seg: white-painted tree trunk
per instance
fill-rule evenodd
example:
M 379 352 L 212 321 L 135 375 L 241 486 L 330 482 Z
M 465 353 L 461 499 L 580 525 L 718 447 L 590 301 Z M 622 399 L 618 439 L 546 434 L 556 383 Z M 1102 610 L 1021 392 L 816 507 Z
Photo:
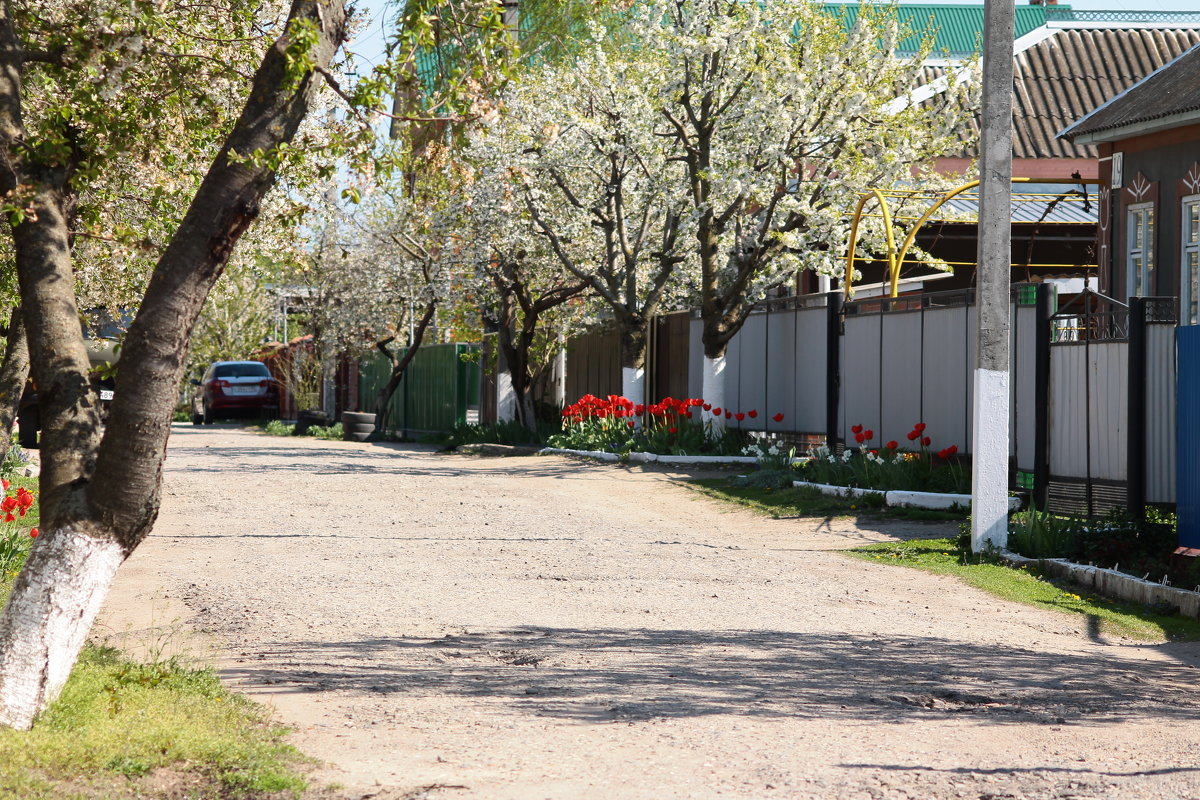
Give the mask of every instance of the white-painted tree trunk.
M 23 730 L 31 728 L 35 716 L 58 696 L 70 673 L 125 554 L 116 541 L 96 538 L 68 528 L 44 534 L 34 547 L 0 618 L 0 724 Z
M 1010 397 L 1009 372 L 1004 370 L 975 369 L 974 376 L 972 457 L 972 502 L 971 515 L 973 552 L 979 552 L 989 545 L 999 548 L 1006 547 L 1008 534 L 1008 489 Z
M 506 422 L 514 420 L 517 414 L 516 401 L 516 396 L 514 391 L 511 373 L 506 370 L 497 371 L 496 388 L 496 418 L 498 422 Z
M 635 404 L 646 404 L 645 389 L 645 368 L 622 367 L 622 395 Z
M 702 375 L 702 397 L 705 403 L 709 403 L 714 408 L 725 410 L 725 379 L 726 357 L 722 356 L 715 358 L 704 357 Z M 707 416 L 712 423 L 712 430 L 717 433 L 725 429 L 725 420 L 723 414 Z

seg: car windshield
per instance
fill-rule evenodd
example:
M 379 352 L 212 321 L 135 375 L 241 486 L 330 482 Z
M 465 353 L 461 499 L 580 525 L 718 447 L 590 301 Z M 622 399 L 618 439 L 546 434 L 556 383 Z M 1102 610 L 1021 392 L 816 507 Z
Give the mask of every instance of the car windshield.
M 218 365 L 214 367 L 213 378 L 266 378 L 271 376 L 265 364 L 255 362 L 253 363 L 238 363 Z

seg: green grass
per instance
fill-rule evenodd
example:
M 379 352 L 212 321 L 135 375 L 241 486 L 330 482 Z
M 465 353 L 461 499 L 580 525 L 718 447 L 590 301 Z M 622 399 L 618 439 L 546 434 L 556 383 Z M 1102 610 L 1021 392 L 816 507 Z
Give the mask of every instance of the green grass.
M 1001 598 L 1045 609 L 1087 617 L 1099 632 L 1127 638 L 1150 641 L 1200 639 L 1200 620 L 1174 615 L 1166 615 L 1140 605 L 1109 600 L 1089 593 L 1077 594 L 1081 589 L 1054 581 L 1031 570 L 994 563 L 962 563 L 954 541 L 949 538 L 875 544 L 850 551 L 846 554 L 860 559 L 913 568 L 937 574 L 952 575 L 966 583 Z
M 40 717 L 31 732 L 0 730 L 0 799 L 85 797 L 130 798 L 155 795 L 141 779 L 153 780 L 155 770 L 169 770 L 178 785 L 168 796 L 203 798 L 278 798 L 299 796 L 307 784 L 296 770 L 306 759 L 282 739 L 286 730 L 271 724 L 266 709 L 225 690 L 211 669 L 192 669 L 173 661 L 141 665 L 124 659 L 112 648 L 86 647 L 61 697 Z
M 295 425 L 286 423 L 276 419 L 267 422 L 263 427 L 264 432 L 270 435 L 281 436 L 288 436 L 292 435 Z
M 850 516 L 867 516 L 883 518 L 936 521 L 965 519 L 965 512 L 957 512 L 908 508 L 890 508 L 885 505 L 880 495 L 851 499 L 827 496 L 812 488 L 789 488 L 775 489 L 752 486 L 734 486 L 729 478 L 690 480 L 687 485 L 708 496 L 743 506 L 775 518 L 806 516 L 823 517 Z

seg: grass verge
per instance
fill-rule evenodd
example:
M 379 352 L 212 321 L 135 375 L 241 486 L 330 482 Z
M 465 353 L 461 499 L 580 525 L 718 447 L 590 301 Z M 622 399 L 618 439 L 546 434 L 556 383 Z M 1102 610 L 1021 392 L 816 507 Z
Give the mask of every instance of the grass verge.
M 307 759 L 282 740 L 286 730 L 271 723 L 266 708 L 226 691 L 211 669 L 193 669 L 171 661 L 147 664 L 131 662 L 112 649 L 88 645 L 61 696 L 27 732 L 0 729 L 0 798 L 105 798 L 186 797 L 201 800 L 221 798 L 297 798 L 307 785 L 297 770 Z
M 932 521 L 965 520 L 965 513 L 947 511 L 885 506 L 881 496 L 871 496 L 851 499 L 828 496 L 808 487 L 775 489 L 752 486 L 734 486 L 729 478 L 713 478 L 689 481 L 687 485 L 708 496 L 743 506 L 775 518 L 802 516 L 825 517 L 850 516 L 867 516 L 883 518 Z
M 1113 601 L 1090 593 L 1078 594 L 1082 589 L 1056 581 L 1031 569 L 1011 567 L 995 563 L 963 563 L 952 539 L 930 539 L 876 544 L 848 551 L 848 555 L 860 559 L 919 569 L 936 574 L 953 575 L 968 584 L 1001 598 L 1037 607 L 1087 617 L 1090 630 L 1115 636 L 1148 641 L 1200 639 L 1200 620 L 1157 612 L 1142 605 Z

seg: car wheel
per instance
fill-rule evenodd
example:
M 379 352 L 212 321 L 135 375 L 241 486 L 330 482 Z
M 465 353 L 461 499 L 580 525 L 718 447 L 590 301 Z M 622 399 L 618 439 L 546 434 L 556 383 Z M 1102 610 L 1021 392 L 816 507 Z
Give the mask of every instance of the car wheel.
M 202 417 L 203 424 L 208 425 L 213 424 L 214 418 L 209 408 L 205 406 Z
M 193 411 L 191 417 L 192 424 L 198 426 L 204 423 L 204 416 Z

